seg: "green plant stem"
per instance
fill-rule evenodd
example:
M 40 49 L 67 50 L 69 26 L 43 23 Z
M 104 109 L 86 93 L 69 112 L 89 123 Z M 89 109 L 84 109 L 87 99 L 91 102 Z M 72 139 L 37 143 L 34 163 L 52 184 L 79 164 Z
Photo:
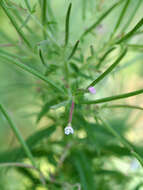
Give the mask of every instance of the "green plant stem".
M 66 16 L 65 27 L 65 46 L 67 46 L 69 39 L 69 23 L 70 15 L 71 11 L 72 3 L 70 3 L 68 9 Z
M 106 102 L 115 101 L 116 100 L 128 98 L 134 96 L 141 94 L 143 94 L 143 89 L 135 91 L 128 93 L 122 94 L 113 96 L 100 99 L 88 101 L 79 102 L 79 103 L 84 104 L 98 104 Z
M 12 130 L 19 142 L 23 148 L 27 156 L 30 160 L 33 166 L 38 169 L 36 164 L 34 160 L 34 158 L 31 152 L 23 138 L 20 133 L 18 129 L 13 122 L 10 117 L 8 113 L 2 104 L 0 104 L 0 109 L 3 114 L 7 120 Z
M 24 0 L 26 6 L 29 11 L 31 12 L 31 7 L 29 1 L 30 0 Z
M 114 136 L 118 139 L 120 143 L 126 147 L 130 152 L 140 163 L 143 168 L 143 160 L 141 156 L 135 151 L 133 146 L 129 143 L 128 142 L 128 141 L 123 138 L 125 137 L 123 137 L 116 132 L 110 125 L 106 122 L 105 121 L 102 117 L 98 115 L 98 117 L 104 126 L 104 128 L 105 126 L 107 130 Z
M 124 1 L 122 0 L 120 0 L 120 1 L 116 3 L 113 5 L 101 15 L 97 21 L 93 24 L 84 32 L 83 33 L 81 36 L 82 39 L 84 36 L 85 36 L 98 26 L 105 17 L 116 7 L 122 2 Z
M 91 86 L 93 86 L 97 84 L 99 82 L 104 78 L 107 76 L 105 75 L 108 75 L 120 62 L 127 52 L 127 49 L 125 49 L 115 61 L 109 68 L 96 79 L 90 84 L 88 86 L 86 89 L 87 89 Z
M 117 104 L 113 105 L 107 105 L 106 107 L 106 105 L 101 108 L 105 109 L 103 108 L 107 109 L 105 108 L 109 109 L 107 108 L 111 109 L 109 108 L 113 109 L 111 108 L 115 109 L 113 108 L 117 109 L 115 108 L 121 108 L 134 109 L 143 110 L 143 107 L 131 105 L 127 105 L 123 104 L 124 105 L 120 104 Z
M 114 35 L 118 29 L 123 19 L 127 9 L 131 0 L 126 0 L 125 4 L 118 19 L 112 34 L 111 33 L 110 41 L 111 39 Z
M 79 44 L 79 39 L 75 44 L 72 50 L 70 56 L 69 54 L 68 60 L 70 60 L 74 55 L 77 49 Z
M 7 55 L 8 56 L 2 55 L 0 53 L 0 57 L 1 57 L 9 61 L 9 63 L 12 63 L 16 65 L 22 69 L 30 73 L 38 78 L 42 80 L 48 84 L 56 90 L 63 94 L 64 94 L 64 92 L 62 88 L 61 88 L 52 81 L 48 79 L 44 76 L 35 70 L 29 67 L 24 64 L 17 61 Z
M 143 45 L 139 44 L 128 44 L 126 45 L 130 48 L 139 49 L 143 49 Z
M 128 21 L 127 22 L 124 26 L 122 30 L 121 29 L 121 33 L 124 33 L 130 24 L 134 17 L 142 2 L 143 1 L 139 0 L 138 1 L 137 5 L 136 5 L 134 10 L 129 17 Z
M 99 67 L 100 69 L 101 65 L 108 55 L 109 54 L 117 47 L 112 47 L 106 51 L 102 57 L 101 57 L 97 66 L 98 69 Z
M 127 40 L 143 25 L 143 17 L 135 26 L 132 30 L 125 35 L 120 39 L 115 42 L 117 44 L 119 44 Z
M 17 24 L 13 18 L 11 14 L 7 8 L 5 6 L 3 2 L 3 0 L 1 0 L 0 3 L 1 6 L 5 13 L 8 17 L 12 24 L 16 30 L 17 32 L 23 40 L 28 47 L 31 48 L 31 44 L 29 42 L 25 37 L 25 36 L 21 30 L 19 30 L 19 28 Z
M 42 10 L 41 8 L 42 12 L 42 23 L 45 29 L 46 24 L 46 20 L 47 20 L 46 16 L 47 4 L 47 0 L 42 0 Z M 45 40 L 46 38 L 46 33 L 44 29 L 43 34 Z

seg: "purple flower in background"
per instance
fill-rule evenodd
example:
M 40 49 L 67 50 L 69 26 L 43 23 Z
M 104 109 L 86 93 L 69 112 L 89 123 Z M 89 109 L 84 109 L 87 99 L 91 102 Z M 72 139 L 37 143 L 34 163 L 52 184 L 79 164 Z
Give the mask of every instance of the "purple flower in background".
M 88 89 L 91 94 L 96 94 L 96 90 L 95 89 L 93 86 L 90 86 Z

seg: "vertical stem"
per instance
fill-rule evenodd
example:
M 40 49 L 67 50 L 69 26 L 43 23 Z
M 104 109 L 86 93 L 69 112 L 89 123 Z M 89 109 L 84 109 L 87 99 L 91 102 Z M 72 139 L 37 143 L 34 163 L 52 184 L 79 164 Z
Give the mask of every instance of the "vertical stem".
M 72 101 L 72 103 L 69 116 L 69 123 L 73 122 L 72 121 L 72 117 L 74 108 L 74 101 Z
M 8 113 L 2 104 L 0 104 L 0 109 L 3 114 L 7 120 L 13 132 L 17 138 L 19 142 L 23 148 L 27 156 L 30 160 L 33 166 L 38 169 L 35 162 L 34 158 L 30 150 L 25 141 L 20 133 L 18 129 L 13 122 L 10 117 Z
M 47 0 L 42 0 L 42 10 L 41 8 L 42 12 L 42 22 L 44 29 L 46 25 L 46 16 L 47 4 Z M 43 34 L 45 40 L 46 38 L 46 31 L 45 30 L 47 29 L 43 30 Z

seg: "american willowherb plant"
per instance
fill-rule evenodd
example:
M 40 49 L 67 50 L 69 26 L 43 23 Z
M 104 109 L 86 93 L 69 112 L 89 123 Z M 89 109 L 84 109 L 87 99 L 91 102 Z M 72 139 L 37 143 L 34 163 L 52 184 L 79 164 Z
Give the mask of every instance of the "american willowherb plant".
M 101 190 L 124 189 L 139 190 L 143 185 L 142 180 L 143 174 L 142 170 L 143 162 L 143 155 L 142 146 L 130 141 L 127 136 L 129 128 L 134 127 L 135 121 L 132 125 L 127 121 L 130 121 L 135 110 L 143 111 L 140 99 L 130 98 L 133 97 L 142 97 L 143 91 L 143 87 L 137 84 L 132 84 L 134 90 L 131 90 L 130 75 L 131 75 L 130 66 L 135 65 L 142 60 L 143 56 L 142 32 L 143 19 L 142 14 L 143 4 L 142 0 L 116 0 L 107 2 L 103 0 L 83 0 L 77 1 L 41 0 L 37 1 L 19 0 L 1 0 L 0 5 L 1 9 L 0 16 L 1 21 L 0 34 L 0 123 L 1 130 L 2 144 L 0 154 L 0 161 L 1 175 L 0 188 L 8 190 L 12 189 L 35 190 L 43 189 L 52 190 L 60 189 L 72 190 L 76 189 L 81 190 Z M 137 76 L 137 71 L 141 70 L 143 66 L 134 66 L 137 68 L 133 74 Z M 116 111 L 117 107 L 120 112 L 120 117 Z M 19 146 L 15 141 L 16 136 Z M 10 128 L 3 129 L 8 125 Z M 126 167 L 121 166 L 126 163 Z M 27 138 L 25 134 L 29 134 Z M 11 129 L 13 133 L 9 132 Z

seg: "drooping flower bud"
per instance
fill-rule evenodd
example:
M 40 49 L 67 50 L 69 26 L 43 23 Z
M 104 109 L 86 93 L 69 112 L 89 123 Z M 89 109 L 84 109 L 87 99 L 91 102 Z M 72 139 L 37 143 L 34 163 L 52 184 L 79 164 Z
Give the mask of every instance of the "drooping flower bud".
M 91 85 L 88 89 L 91 94 L 96 94 L 96 89 L 92 86 Z

